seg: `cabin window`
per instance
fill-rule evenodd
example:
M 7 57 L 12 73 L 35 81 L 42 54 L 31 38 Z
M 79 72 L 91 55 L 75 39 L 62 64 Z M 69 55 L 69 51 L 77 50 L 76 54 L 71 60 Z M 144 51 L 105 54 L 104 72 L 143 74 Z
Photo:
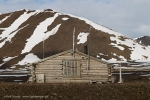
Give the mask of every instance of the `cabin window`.
M 80 77 L 80 67 L 81 63 L 80 65 L 80 60 L 76 60 L 74 59 L 72 60 L 64 60 L 63 63 L 63 73 L 64 77 Z

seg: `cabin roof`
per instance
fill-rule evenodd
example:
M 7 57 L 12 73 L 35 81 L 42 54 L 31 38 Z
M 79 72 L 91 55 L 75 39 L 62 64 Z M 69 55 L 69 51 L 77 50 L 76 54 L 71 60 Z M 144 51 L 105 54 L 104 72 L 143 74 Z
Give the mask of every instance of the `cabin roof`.
M 74 51 L 71 49 L 69 50 L 67 50 L 57 54 L 47 57 L 36 62 L 35 62 L 31 64 L 35 64 L 43 62 L 56 57 L 63 55 L 67 53 L 72 53 Z M 105 64 L 109 64 L 109 63 L 101 60 L 97 58 L 90 56 L 90 59 L 93 59 L 97 61 Z M 82 55 L 86 57 L 88 57 L 88 55 L 80 52 L 79 51 L 75 51 L 75 53 Z

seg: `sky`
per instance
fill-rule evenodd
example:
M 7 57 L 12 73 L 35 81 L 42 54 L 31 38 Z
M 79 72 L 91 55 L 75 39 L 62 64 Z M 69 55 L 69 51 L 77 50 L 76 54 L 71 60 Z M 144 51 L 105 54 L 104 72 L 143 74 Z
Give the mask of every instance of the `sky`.
M 107 27 L 126 36 L 130 38 L 136 38 L 142 36 L 146 36 L 146 35 L 150 36 L 150 5 L 150 0 L 0 0 L 0 13 L 6 13 L 22 9 L 41 10 L 48 9 L 52 9 L 56 11 L 66 13 L 85 18 L 100 25 L 106 26 Z

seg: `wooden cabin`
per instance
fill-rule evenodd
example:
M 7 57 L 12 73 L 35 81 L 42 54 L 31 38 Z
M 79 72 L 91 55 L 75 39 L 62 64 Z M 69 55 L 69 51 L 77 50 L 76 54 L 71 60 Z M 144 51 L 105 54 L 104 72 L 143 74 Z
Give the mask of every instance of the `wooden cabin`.
M 31 73 L 28 82 L 45 83 L 86 83 L 111 82 L 113 81 L 111 77 L 111 66 L 107 63 L 91 56 L 89 57 L 88 55 L 77 51 L 73 53 L 73 51 L 72 50 L 68 50 L 57 54 L 43 59 L 37 62 L 30 64 L 30 68 L 29 66 Z

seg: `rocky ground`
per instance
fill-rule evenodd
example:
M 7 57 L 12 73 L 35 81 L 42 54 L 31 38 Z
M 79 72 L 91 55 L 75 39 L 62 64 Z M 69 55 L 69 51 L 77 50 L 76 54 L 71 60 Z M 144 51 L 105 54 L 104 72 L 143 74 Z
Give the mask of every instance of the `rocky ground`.
M 150 100 L 150 83 L 144 82 L 129 82 L 131 83 L 116 84 L 118 83 L 112 84 L 69 84 L 38 84 L 20 83 L 0 83 L 0 96 L 1 100 Z

